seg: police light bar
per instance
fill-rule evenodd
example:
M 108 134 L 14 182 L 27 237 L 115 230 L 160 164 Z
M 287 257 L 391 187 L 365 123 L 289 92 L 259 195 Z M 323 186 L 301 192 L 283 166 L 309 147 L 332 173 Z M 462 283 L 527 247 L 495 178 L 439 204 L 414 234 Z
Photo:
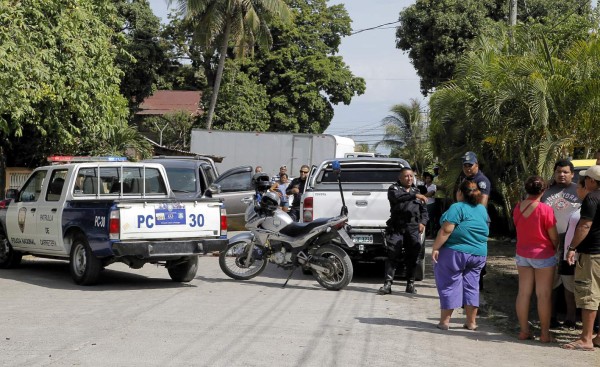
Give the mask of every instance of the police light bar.
M 53 164 L 68 163 L 93 162 L 124 162 L 128 160 L 127 157 L 107 156 L 48 156 L 47 161 Z

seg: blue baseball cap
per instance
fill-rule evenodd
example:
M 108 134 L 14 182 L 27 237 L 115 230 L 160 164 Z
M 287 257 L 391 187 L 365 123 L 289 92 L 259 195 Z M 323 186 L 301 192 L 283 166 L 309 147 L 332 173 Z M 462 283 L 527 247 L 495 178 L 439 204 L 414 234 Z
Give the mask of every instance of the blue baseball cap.
M 470 151 L 467 151 L 462 158 L 463 161 L 461 162 L 464 164 L 474 164 L 478 163 L 477 156 L 474 152 Z

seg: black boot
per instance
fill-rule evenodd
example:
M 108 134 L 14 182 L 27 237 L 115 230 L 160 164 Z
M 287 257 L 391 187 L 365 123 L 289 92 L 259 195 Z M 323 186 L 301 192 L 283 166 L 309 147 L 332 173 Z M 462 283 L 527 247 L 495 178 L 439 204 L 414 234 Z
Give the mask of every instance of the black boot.
M 386 281 L 382 287 L 380 287 L 377 293 L 378 295 L 382 295 L 391 294 L 391 289 L 392 283 L 388 281 Z
M 417 292 L 416 288 L 415 287 L 414 280 L 408 280 L 405 292 L 407 293 L 416 294 Z

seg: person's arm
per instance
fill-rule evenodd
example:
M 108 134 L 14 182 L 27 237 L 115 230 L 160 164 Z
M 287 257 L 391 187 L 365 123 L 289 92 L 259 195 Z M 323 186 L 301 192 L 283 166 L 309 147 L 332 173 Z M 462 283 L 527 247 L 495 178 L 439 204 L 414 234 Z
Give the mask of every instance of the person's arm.
M 415 199 L 415 194 L 410 191 L 405 191 L 405 190 L 401 188 L 396 186 L 395 188 L 390 187 L 390 189 L 388 189 L 388 199 L 392 205 L 402 202 L 410 201 Z
M 555 250 L 558 249 L 560 242 L 560 241 L 556 225 L 554 225 L 548 229 L 548 234 L 553 245 Z
M 439 255 L 439 249 L 444 245 L 455 228 L 455 224 L 448 222 L 443 222 L 442 226 L 437 235 L 432 248 L 432 259 L 434 263 L 437 263 Z
M 489 195 L 483 194 L 482 196 L 481 203 L 483 206 L 487 208 L 488 204 Z
M 429 220 L 428 212 L 426 207 L 424 203 L 419 206 L 420 213 L 419 232 L 419 233 L 423 233 L 425 231 L 426 225 Z
M 286 194 L 288 195 L 292 195 L 298 192 L 299 191 L 294 192 L 294 187 L 298 185 L 298 179 L 296 178 L 294 179 L 293 179 L 286 189 Z M 297 187 L 296 188 L 297 190 Z
M 568 250 L 567 260 L 570 265 L 573 265 L 575 262 L 575 250 L 583 240 L 588 234 L 590 230 L 593 221 L 589 219 L 585 218 L 581 218 L 579 221 L 577 226 L 575 230 L 575 233 Z
M 430 185 L 430 188 L 425 195 L 425 196 L 429 198 L 433 197 L 436 193 L 437 189 L 436 185 Z

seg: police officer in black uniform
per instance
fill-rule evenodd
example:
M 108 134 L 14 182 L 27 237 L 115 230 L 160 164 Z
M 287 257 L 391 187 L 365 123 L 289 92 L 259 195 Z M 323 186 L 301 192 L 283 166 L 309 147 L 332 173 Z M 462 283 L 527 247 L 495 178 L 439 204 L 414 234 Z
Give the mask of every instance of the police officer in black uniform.
M 405 167 L 400 170 L 397 182 L 388 187 L 388 199 L 390 203 L 391 216 L 387 222 L 386 235 L 386 240 L 388 248 L 388 257 L 385 262 L 385 279 L 384 284 L 378 291 L 379 295 L 390 294 L 395 272 L 402 260 L 405 266 L 407 282 L 406 293 L 416 293 L 414 282 L 415 271 L 418 258 L 422 248 L 420 234 L 424 232 L 428 217 L 425 204 L 427 199 L 414 185 L 414 173 L 409 167 Z

